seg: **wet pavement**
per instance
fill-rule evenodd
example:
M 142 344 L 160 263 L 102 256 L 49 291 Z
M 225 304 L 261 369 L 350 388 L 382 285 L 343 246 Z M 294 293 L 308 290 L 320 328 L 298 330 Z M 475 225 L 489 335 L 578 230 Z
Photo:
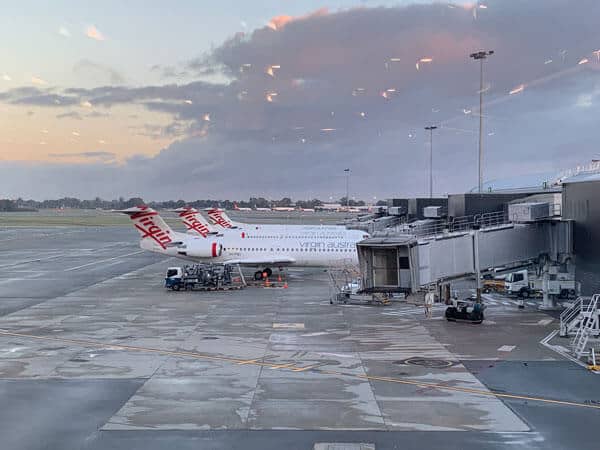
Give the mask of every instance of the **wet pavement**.
M 312 448 L 318 442 L 359 442 L 375 444 L 375 448 L 508 448 L 518 444 L 531 448 L 594 448 L 588 429 L 600 423 L 600 409 L 584 407 L 599 400 L 600 378 L 565 360 L 539 342 L 559 325 L 553 317 L 537 310 L 535 300 L 519 311 L 515 301 L 493 293 L 487 296 L 486 320 L 481 326 L 443 321 L 443 305 L 436 306 L 432 320 L 425 320 L 422 308 L 394 301 L 390 306 L 329 305 L 327 275 L 321 270 L 290 270 L 289 289 L 250 288 L 226 292 L 167 292 L 162 285 L 165 268 L 178 262 L 140 251 L 133 227 L 108 227 L 5 228 L 0 234 L 0 329 L 14 335 L 0 335 L 0 396 L 4 408 L 0 416 L 0 432 L 9 438 L 10 448 Z M 536 399 L 491 396 L 491 390 L 502 394 L 529 395 Z M 563 400 L 574 404 L 553 403 L 548 400 Z M 31 424 L 29 434 L 22 425 Z

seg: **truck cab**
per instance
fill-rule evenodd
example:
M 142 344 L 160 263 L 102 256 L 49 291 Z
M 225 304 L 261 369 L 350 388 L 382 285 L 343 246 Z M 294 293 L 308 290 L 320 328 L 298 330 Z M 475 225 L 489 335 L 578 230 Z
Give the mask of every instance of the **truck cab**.
M 181 267 L 168 267 L 165 278 L 165 287 L 175 290 L 180 290 L 183 280 L 183 271 Z
M 559 296 L 561 298 L 571 298 L 576 296 L 576 285 L 573 274 L 568 272 L 559 272 L 557 266 L 551 266 L 548 272 L 546 280 L 532 271 L 522 270 L 507 274 L 505 281 L 505 287 L 506 293 L 516 295 L 525 298 L 537 295 L 541 295 L 544 289 L 550 294 Z
M 526 270 L 520 270 L 522 271 L 513 272 L 506 275 L 505 280 L 505 289 L 508 294 L 518 294 L 525 297 L 529 297 L 529 291 L 530 289 L 528 271 Z

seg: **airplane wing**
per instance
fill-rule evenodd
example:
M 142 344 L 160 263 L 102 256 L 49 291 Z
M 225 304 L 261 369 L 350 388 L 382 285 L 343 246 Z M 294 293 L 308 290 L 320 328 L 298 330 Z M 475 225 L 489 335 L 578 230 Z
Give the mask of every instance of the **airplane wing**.
M 247 258 L 233 259 L 224 261 L 225 264 L 234 264 L 254 266 L 261 265 L 286 265 L 293 264 L 297 261 L 293 258 L 276 256 L 269 258 L 270 257 L 256 258 Z

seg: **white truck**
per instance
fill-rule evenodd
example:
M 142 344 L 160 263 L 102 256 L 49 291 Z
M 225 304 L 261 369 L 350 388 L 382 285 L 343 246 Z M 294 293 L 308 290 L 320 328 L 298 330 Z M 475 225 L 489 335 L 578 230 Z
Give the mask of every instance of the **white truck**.
M 510 294 L 517 295 L 524 298 L 528 298 L 532 296 L 541 295 L 544 289 L 544 283 L 547 283 L 546 289 L 549 294 L 558 296 L 561 298 L 573 298 L 577 296 L 576 284 L 573 274 L 566 272 L 559 272 L 551 267 L 546 281 L 540 276 L 538 276 L 534 271 L 522 270 L 507 274 L 505 280 L 505 293 Z

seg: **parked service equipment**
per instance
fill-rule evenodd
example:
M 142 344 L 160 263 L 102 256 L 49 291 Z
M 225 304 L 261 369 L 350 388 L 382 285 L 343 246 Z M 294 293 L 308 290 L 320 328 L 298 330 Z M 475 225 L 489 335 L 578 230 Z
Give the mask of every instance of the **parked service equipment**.
M 470 298 L 463 300 L 454 300 L 453 305 L 448 307 L 445 312 L 445 316 L 448 321 L 461 322 L 466 322 L 476 324 L 481 324 L 484 319 L 484 313 L 485 305 Z
M 574 298 L 576 295 L 576 285 L 573 274 L 566 272 L 557 272 L 550 275 L 546 282 L 548 286 L 544 286 L 544 280 L 533 271 L 523 270 L 506 274 L 505 283 L 505 289 L 506 293 L 519 296 L 525 298 L 542 294 L 545 288 L 549 294 L 558 296 L 564 298 Z
M 241 272 L 238 267 L 238 276 L 234 274 L 234 266 L 230 265 L 204 264 L 196 264 L 179 267 L 168 267 L 165 279 L 165 287 L 174 291 L 185 290 L 214 290 L 239 289 L 245 285 L 245 281 Z
M 484 293 L 488 293 L 495 292 L 501 293 L 505 292 L 506 288 L 505 283 L 505 278 L 503 277 L 499 278 L 496 277 L 492 278 L 484 278 L 482 282 L 482 289 Z
M 330 304 L 339 303 L 347 304 L 348 303 L 358 304 L 383 305 L 388 305 L 390 302 L 391 295 L 378 293 L 363 293 L 359 268 L 348 264 L 348 266 L 333 266 L 327 269 L 330 279 Z
M 592 336 L 596 338 L 600 338 L 600 304 L 598 303 L 599 295 L 595 295 L 591 297 L 579 297 L 567 308 L 560 314 L 560 324 L 559 333 L 561 337 L 567 337 L 572 336 L 578 332 L 582 327 L 586 327 Z

